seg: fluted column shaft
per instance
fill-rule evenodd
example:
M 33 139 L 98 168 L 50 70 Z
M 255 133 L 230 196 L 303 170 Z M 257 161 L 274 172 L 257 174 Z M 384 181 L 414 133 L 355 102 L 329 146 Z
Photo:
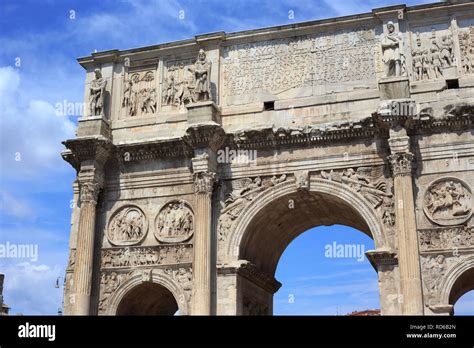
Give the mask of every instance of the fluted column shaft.
M 76 259 L 73 282 L 74 287 L 72 309 L 72 314 L 79 315 L 90 315 L 90 300 L 92 279 L 95 231 L 96 211 L 97 200 L 99 189 L 99 184 L 92 182 L 87 182 L 80 185 L 80 210 L 78 231 L 77 240 Z
M 196 199 L 196 227 L 194 241 L 194 254 L 193 273 L 194 281 L 192 311 L 192 315 L 211 315 L 211 272 L 212 268 L 211 259 L 211 253 L 212 233 L 211 229 L 212 223 L 212 202 L 211 198 L 215 177 L 215 173 L 203 172 L 194 173 L 194 180 Z
M 423 305 L 419 251 L 416 225 L 415 206 L 414 202 L 411 164 L 413 159 L 413 154 L 407 151 L 392 154 L 389 158 L 394 178 L 395 216 L 395 221 L 398 239 L 398 260 L 400 275 L 400 282 L 402 297 L 402 313 L 406 315 L 423 315 Z

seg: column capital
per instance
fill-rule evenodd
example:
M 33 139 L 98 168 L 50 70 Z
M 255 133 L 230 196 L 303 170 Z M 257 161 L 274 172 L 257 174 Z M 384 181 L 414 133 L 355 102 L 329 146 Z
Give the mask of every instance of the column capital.
M 194 192 L 197 194 L 212 194 L 214 186 L 217 180 L 216 177 L 216 173 L 207 171 L 202 171 L 194 173 Z
M 394 176 L 407 176 L 411 175 L 412 171 L 412 162 L 414 155 L 410 152 L 399 152 L 401 153 L 396 153 L 389 156 L 388 157 L 389 162 Z
M 79 183 L 80 191 L 80 202 L 83 203 L 92 203 L 95 205 L 97 204 L 99 192 L 100 190 L 100 184 L 94 181 L 84 181 L 86 182 L 81 182 Z

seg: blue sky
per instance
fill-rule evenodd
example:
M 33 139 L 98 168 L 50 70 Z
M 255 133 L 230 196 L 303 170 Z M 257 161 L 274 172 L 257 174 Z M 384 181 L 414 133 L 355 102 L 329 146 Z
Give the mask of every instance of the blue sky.
M 75 174 L 73 169 L 60 158 L 61 140 L 74 137 L 77 115 L 57 116 L 55 105 L 62 102 L 82 103 L 85 73 L 76 61 L 77 57 L 88 55 L 95 50 L 124 49 L 189 38 L 199 34 L 216 31 L 229 32 L 365 12 L 369 12 L 373 8 L 400 3 L 396 1 L 332 0 L 317 1 L 297 0 L 160 1 L 14 0 L 1 0 L 0 8 L 0 243 L 37 244 L 39 248 L 38 260 L 12 258 L 0 260 L 0 272 L 6 273 L 5 300 L 12 308 L 12 313 L 37 314 L 55 314 L 62 301 L 62 290 L 54 288 L 56 278 L 63 275 L 67 259 L 72 193 L 71 185 Z M 343 227 L 320 228 L 297 238 L 283 255 L 276 276 L 284 285 L 275 298 L 275 312 L 283 314 L 342 314 L 357 309 L 378 307 L 375 273 L 367 261 L 323 259 L 321 252 L 325 245 L 332 242 L 365 244 L 368 251 L 372 241 L 362 233 Z M 474 296 L 466 296 L 461 305 L 474 307 Z M 420 4 L 428 1 L 406 1 L 407 4 Z M 294 295 L 293 303 L 287 302 L 290 294 Z M 331 269 L 337 276 L 328 276 Z M 288 18 L 291 10 L 295 18 Z

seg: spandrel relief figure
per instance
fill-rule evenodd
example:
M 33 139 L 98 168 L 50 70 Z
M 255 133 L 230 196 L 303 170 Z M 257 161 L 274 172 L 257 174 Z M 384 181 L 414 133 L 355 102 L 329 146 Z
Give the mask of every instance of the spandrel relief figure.
M 384 65 L 384 76 L 387 77 L 397 76 L 401 76 L 402 68 L 401 63 L 402 59 L 401 55 L 402 39 L 400 33 L 395 32 L 395 26 L 393 22 L 389 21 L 386 26 L 387 28 L 387 34 L 384 35 L 381 42 L 383 57 L 382 57 Z
M 102 76 L 100 69 L 95 69 L 94 72 L 95 78 L 91 81 L 90 90 L 89 104 L 90 110 L 90 116 L 104 116 L 104 110 L 105 90 L 107 82 Z
M 440 254 L 435 257 L 430 257 L 425 263 L 425 270 L 427 274 L 424 282 L 426 287 L 428 291 L 429 303 L 432 304 L 437 295 L 440 279 L 444 274 L 446 270 L 446 264 L 444 255 Z
M 195 101 L 206 101 L 211 99 L 210 77 L 211 71 L 211 62 L 207 58 L 205 51 L 200 48 L 197 59 L 193 67 L 187 68 L 194 73 L 195 79 L 195 86 L 194 91 Z

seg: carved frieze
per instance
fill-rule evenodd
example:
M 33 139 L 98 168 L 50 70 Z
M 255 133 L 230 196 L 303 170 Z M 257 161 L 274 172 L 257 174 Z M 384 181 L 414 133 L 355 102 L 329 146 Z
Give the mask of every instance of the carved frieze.
M 112 216 L 109 222 L 106 234 L 110 243 L 114 245 L 132 245 L 137 244 L 143 240 L 147 232 L 148 226 L 148 222 L 145 215 L 141 209 L 135 206 L 128 205 L 117 210 Z
M 157 240 L 164 243 L 179 243 L 188 240 L 194 234 L 194 216 L 192 211 L 188 205 L 183 201 L 177 201 L 166 204 L 157 215 L 155 223 L 155 231 L 154 233 Z
M 245 207 L 261 193 L 270 188 L 286 180 L 286 175 L 281 175 L 280 177 L 274 176 L 270 178 L 265 178 L 257 177 L 253 179 L 247 178 L 232 181 L 232 189 L 224 203 L 223 209 L 222 209 L 218 224 L 218 237 L 221 242 L 225 240 L 235 221 Z
M 460 248 L 474 247 L 474 227 L 461 226 L 457 227 L 439 228 L 418 230 L 419 235 L 420 251 L 426 251 L 435 250 L 439 249 L 444 250 L 456 250 Z
M 461 59 L 461 63 L 462 69 L 464 74 L 470 74 L 474 73 L 474 26 L 470 26 L 467 30 L 460 31 L 458 35 L 459 39 L 460 47 Z
M 123 107 L 127 116 L 142 116 L 155 114 L 157 109 L 157 96 L 155 76 L 155 72 L 151 70 L 143 71 L 128 72 L 128 73 L 124 80 L 123 87 L 122 107 Z
M 433 222 L 439 225 L 453 225 L 460 224 L 466 221 L 471 217 L 473 204 L 472 199 L 472 192 L 468 185 L 461 180 L 453 177 L 438 179 L 430 184 L 424 195 L 423 208 L 426 216 Z
M 360 27 L 350 31 L 342 30 L 335 32 L 325 32 L 309 35 L 240 44 L 224 47 L 223 52 L 223 80 L 224 84 L 223 93 L 224 98 L 237 96 L 244 97 L 251 103 L 263 93 L 279 95 L 292 89 L 307 88 L 311 91 L 312 87 L 355 81 L 366 81 L 375 79 L 374 50 L 378 43 L 373 28 Z
M 187 263 L 192 262 L 192 244 L 180 244 L 178 245 L 143 247 L 136 247 L 114 248 L 103 249 L 101 253 L 101 268 L 105 269 L 110 268 L 122 268 L 148 266 L 152 266 L 172 264 Z
M 393 197 L 391 185 L 384 175 L 384 169 L 382 165 L 378 167 L 360 167 L 356 169 L 350 168 L 342 170 L 321 171 L 320 175 L 324 179 L 332 181 L 340 182 L 347 185 L 353 190 L 360 193 L 371 204 L 373 208 L 378 210 L 385 225 L 392 227 L 395 223 Z

